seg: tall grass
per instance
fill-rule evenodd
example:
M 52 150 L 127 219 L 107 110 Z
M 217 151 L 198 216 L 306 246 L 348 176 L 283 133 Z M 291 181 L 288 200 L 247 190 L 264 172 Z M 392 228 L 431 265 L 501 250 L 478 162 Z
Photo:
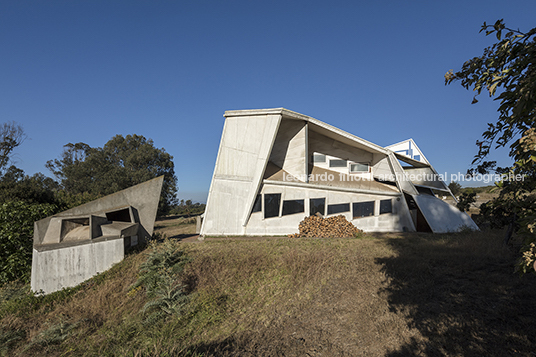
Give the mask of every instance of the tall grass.
M 74 289 L 37 298 L 15 288 L 0 291 L 0 297 L 5 296 L 0 307 L 0 354 L 15 356 L 189 356 L 368 355 L 372 356 L 413 354 L 460 355 L 495 352 L 504 355 L 514 351 L 525 353 L 536 335 L 535 328 L 524 321 L 534 315 L 530 307 L 536 292 L 536 283 L 530 278 L 521 280 L 512 273 L 514 256 L 501 245 L 501 233 L 471 233 L 459 234 L 381 234 L 360 239 L 282 239 L 254 240 L 210 239 L 202 243 L 181 243 L 169 239 L 137 254 L 133 254 L 107 272 Z M 512 319 L 506 328 L 493 321 L 502 315 Z M 467 335 L 468 346 L 462 344 L 462 332 Z M 505 344 L 502 351 L 493 338 Z M 496 338 L 503 333 L 511 337 Z M 494 346 L 493 352 L 486 345 Z

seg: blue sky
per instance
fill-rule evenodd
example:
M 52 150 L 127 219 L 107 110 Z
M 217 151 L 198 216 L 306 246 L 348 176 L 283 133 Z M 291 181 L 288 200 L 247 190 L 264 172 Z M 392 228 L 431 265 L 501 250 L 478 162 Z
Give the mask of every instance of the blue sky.
M 180 198 L 204 201 L 210 184 L 226 110 L 281 107 L 312 116 L 382 146 L 413 138 L 439 173 L 465 173 L 477 149 L 475 143 L 489 122 L 495 122 L 497 103 L 482 95 L 479 104 L 470 105 L 473 94 L 457 84 L 445 86 L 443 76 L 448 69 L 459 69 L 465 60 L 481 55 L 483 48 L 493 43 L 493 38 L 478 33 L 483 22 L 493 23 L 502 17 L 510 27 L 527 30 L 535 26 L 536 2 L 532 0 L 496 1 L 286 1 L 3 1 L 0 6 L 0 122 L 15 121 L 24 127 L 29 138 L 16 150 L 16 165 L 30 175 L 39 172 L 51 175 L 44 166 L 47 161 L 58 157 L 67 143 L 83 142 L 99 148 L 115 135 L 138 134 L 153 139 L 155 146 L 164 149 L 174 157 Z M 507 150 L 500 150 L 492 156 L 503 166 L 508 164 Z

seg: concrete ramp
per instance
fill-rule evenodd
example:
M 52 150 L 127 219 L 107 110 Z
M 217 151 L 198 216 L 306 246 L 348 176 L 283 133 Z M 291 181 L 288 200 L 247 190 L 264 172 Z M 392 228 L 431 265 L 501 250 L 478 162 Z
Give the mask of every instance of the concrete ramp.
M 466 213 L 460 211 L 455 207 L 433 196 L 421 194 L 413 197 L 420 210 L 430 227 L 433 233 L 439 233 L 456 232 L 465 227 L 475 230 L 480 230 L 474 222 Z

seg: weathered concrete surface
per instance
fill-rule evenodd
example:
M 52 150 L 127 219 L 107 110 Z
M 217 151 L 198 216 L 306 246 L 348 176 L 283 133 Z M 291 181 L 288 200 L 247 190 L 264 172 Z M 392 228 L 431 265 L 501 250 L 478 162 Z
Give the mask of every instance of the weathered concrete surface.
M 45 293 L 49 293 L 60 290 L 66 287 L 73 287 L 101 272 L 108 270 L 111 266 L 123 260 L 124 256 L 124 244 L 123 239 L 118 238 L 96 242 L 90 242 L 85 244 L 56 249 L 45 250 L 41 251 L 33 250 L 33 254 L 31 280 L 31 287 L 34 292 L 42 291 Z
M 211 234 L 244 234 L 243 222 L 248 215 L 257 193 L 266 167 L 281 120 L 281 114 L 262 113 L 258 115 L 254 113 L 246 116 L 230 116 L 226 119 L 207 203 L 207 207 L 201 231 Z
M 208 198 L 205 215 L 200 232 L 201 236 L 274 235 L 296 233 L 300 221 L 310 214 L 311 199 L 324 200 L 327 209 L 325 214 L 339 214 L 341 205 L 350 209 L 340 213 L 359 228 L 365 231 L 414 231 L 418 228 L 412 216 L 420 209 L 426 212 L 434 231 L 452 231 L 474 223 L 467 217 L 445 209 L 440 200 L 432 201 L 425 198 L 410 203 L 417 205 L 410 210 L 407 197 L 419 197 L 431 192 L 431 188 L 450 193 L 447 187 L 412 139 L 384 148 L 311 117 L 282 108 L 225 111 L 225 123 Z M 332 174 L 333 178 L 323 182 L 313 181 L 312 176 L 319 173 Z M 323 155 L 325 160 L 312 160 L 313 154 Z M 444 212 L 443 221 L 437 216 L 436 211 Z M 422 175 L 412 181 L 411 172 Z M 364 207 L 369 207 L 366 215 L 362 218 Z M 370 216 L 371 204 L 374 204 L 374 214 Z M 357 178 L 361 181 L 349 181 L 345 178 Z M 338 174 L 344 175 L 345 179 L 338 179 Z M 393 208 L 385 209 L 385 204 Z M 269 201 L 269 208 L 264 204 Z
M 434 233 L 441 233 L 456 232 L 463 228 L 468 228 L 474 230 L 480 229 L 466 213 L 462 212 L 457 208 L 433 196 L 427 195 L 416 195 L 414 198 L 427 222 Z
M 152 235 L 163 181 L 163 176 L 143 183 L 35 222 L 34 227 L 34 243 L 31 279 L 31 287 L 33 291 L 53 292 L 66 287 L 73 287 L 122 260 L 126 249 L 148 239 Z

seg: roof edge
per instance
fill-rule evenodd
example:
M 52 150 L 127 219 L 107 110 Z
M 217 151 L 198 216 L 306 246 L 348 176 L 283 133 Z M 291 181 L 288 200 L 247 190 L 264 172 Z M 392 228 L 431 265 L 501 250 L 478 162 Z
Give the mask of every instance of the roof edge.
M 324 122 L 313 117 L 296 112 L 295 112 L 282 107 L 278 108 L 257 109 L 233 110 L 225 111 L 224 116 L 225 118 L 232 117 L 252 116 L 273 115 L 280 115 L 286 119 L 302 120 L 315 125 L 333 133 L 355 142 L 373 151 L 387 155 L 388 151 L 383 147 L 361 138 L 357 136 Z
M 306 120 L 307 121 L 314 118 L 297 112 L 295 112 L 282 107 L 278 108 L 255 109 L 235 110 L 229 110 L 224 112 L 224 117 L 252 116 L 259 115 L 268 115 L 279 114 L 285 117 L 285 118 Z

